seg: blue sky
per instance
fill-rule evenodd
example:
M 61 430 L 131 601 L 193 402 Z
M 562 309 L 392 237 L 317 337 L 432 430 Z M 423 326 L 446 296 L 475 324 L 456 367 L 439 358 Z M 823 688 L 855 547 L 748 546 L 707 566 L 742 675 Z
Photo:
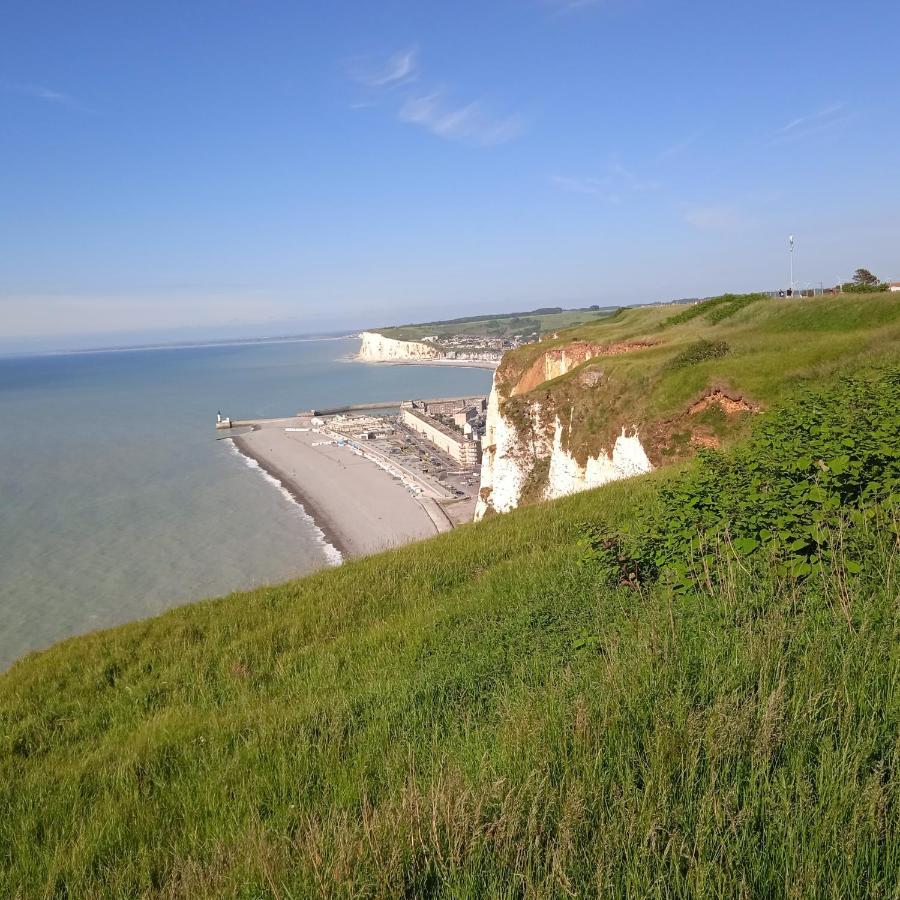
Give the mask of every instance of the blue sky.
M 900 28 L 900 5 L 894 2 L 646 0 L 497 0 L 493 2 L 249 2 L 53 2 L 6 0 L 0 32 L 0 338 L 169 329 L 331 329 L 471 312 L 553 305 L 628 303 L 786 285 L 788 233 L 797 234 L 796 282 L 835 283 L 863 264 L 885 278 L 900 279 L 900 56 L 892 44 Z

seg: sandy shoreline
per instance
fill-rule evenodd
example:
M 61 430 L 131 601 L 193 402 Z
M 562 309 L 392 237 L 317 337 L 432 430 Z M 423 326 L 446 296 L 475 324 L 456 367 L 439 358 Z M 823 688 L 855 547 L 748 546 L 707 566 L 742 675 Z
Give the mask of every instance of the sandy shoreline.
M 304 494 L 298 482 L 284 473 L 267 458 L 266 454 L 259 453 L 244 440 L 245 434 L 231 439 L 239 453 L 257 463 L 259 467 L 277 481 L 303 509 L 316 526 L 321 531 L 325 541 L 343 558 L 347 556 L 349 548 L 342 543 L 342 538 L 339 532 L 333 530 L 323 510 L 317 509 L 315 503 Z
M 433 536 L 441 530 L 427 510 L 406 487 L 372 461 L 357 455 L 349 448 L 327 443 L 327 435 L 311 431 L 285 431 L 285 427 L 309 428 L 309 419 L 299 418 L 293 421 L 262 425 L 252 431 L 232 438 L 236 448 L 279 482 L 304 509 L 323 533 L 326 541 L 339 551 L 344 558 L 354 558 Z

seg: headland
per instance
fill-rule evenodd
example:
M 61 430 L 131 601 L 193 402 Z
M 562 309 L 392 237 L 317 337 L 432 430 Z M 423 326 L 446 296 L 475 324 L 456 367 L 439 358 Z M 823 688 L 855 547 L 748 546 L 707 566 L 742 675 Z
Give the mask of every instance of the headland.
M 381 328 L 359 333 L 361 343 L 359 353 L 354 357 L 357 361 L 400 364 L 452 365 L 496 369 L 505 353 L 525 344 L 535 342 L 555 333 L 560 329 L 596 322 L 613 314 L 617 308 L 593 306 L 566 310 L 560 307 L 548 307 L 524 312 L 502 313 Z

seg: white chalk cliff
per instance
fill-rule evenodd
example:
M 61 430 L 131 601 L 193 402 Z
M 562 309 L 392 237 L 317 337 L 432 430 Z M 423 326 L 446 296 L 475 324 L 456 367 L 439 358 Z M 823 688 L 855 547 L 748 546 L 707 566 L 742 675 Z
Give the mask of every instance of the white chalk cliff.
M 616 439 L 610 451 L 601 450 L 596 456 L 589 456 L 582 466 L 563 445 L 563 427 L 557 410 L 552 435 L 541 425 L 542 415 L 541 403 L 536 399 L 529 407 L 531 426 L 525 439 L 515 424 L 502 414 L 502 401 L 495 377 L 487 408 L 479 498 L 475 512 L 475 521 L 482 519 L 488 511 L 507 512 L 519 505 L 521 491 L 537 461 L 549 460 L 547 476 L 542 495 L 543 499 L 552 499 L 600 486 L 606 483 L 651 471 L 652 466 L 637 434 L 628 435 L 624 430 Z M 585 354 L 575 354 L 571 360 L 557 350 L 546 363 L 537 364 L 510 390 L 513 396 L 533 386 L 535 368 L 545 368 L 549 377 L 558 377 L 585 360 Z
M 481 520 L 489 509 L 498 512 L 507 512 L 517 506 L 522 487 L 532 464 L 532 458 L 521 444 L 516 428 L 500 413 L 498 391 L 495 377 L 489 397 L 486 414 L 485 431 L 482 441 L 482 464 L 479 497 L 475 511 L 475 521 Z
M 438 348 L 423 342 L 398 340 L 386 337 L 378 333 L 365 331 L 360 334 L 361 346 L 357 358 L 362 361 L 375 362 L 432 359 L 439 359 L 444 357 L 443 352 Z
M 602 451 L 595 457 L 588 457 L 584 468 L 562 448 L 562 425 L 557 417 L 550 461 L 548 483 L 544 493 L 544 499 L 552 499 L 603 485 L 609 482 L 649 472 L 653 467 L 636 433 L 628 436 L 624 429 L 616 439 L 610 455 Z

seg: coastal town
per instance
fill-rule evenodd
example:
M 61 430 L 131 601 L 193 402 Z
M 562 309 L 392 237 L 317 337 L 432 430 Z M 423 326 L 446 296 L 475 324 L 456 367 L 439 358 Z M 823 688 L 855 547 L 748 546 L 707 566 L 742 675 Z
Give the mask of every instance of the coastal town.
M 287 418 L 237 421 L 219 414 L 216 428 L 228 430 L 235 449 L 279 484 L 306 512 L 320 529 L 333 562 L 386 549 L 440 533 L 473 520 L 480 484 L 481 440 L 484 433 L 487 399 L 484 395 L 467 397 L 405 400 L 398 405 L 367 404 L 335 410 L 308 410 Z
M 506 351 L 514 349 L 537 338 L 537 334 L 519 334 L 508 337 L 489 337 L 473 334 L 460 334 L 446 336 L 430 335 L 422 338 L 423 343 L 432 344 L 441 354 L 443 358 L 454 360 L 484 360 L 498 363 Z
M 435 497 L 454 524 L 471 521 L 478 490 L 487 401 L 485 396 L 463 398 L 445 398 L 403 401 L 398 415 L 365 415 L 339 414 L 326 418 L 315 417 L 311 422 L 312 426 L 326 429 L 333 433 L 339 446 L 344 442 L 351 449 L 387 464 L 393 475 L 405 483 L 413 493 L 430 493 Z
M 331 559 L 359 556 L 422 539 L 472 521 L 478 516 L 481 496 L 483 446 L 488 428 L 488 398 L 482 395 L 356 403 L 339 407 L 309 409 L 287 418 L 237 421 L 219 412 L 215 428 L 227 431 L 235 449 L 276 481 L 311 517 L 335 552 Z M 586 318 L 594 321 L 608 312 L 597 308 L 569 311 L 554 308 L 521 315 L 492 317 L 466 322 L 437 322 L 433 331 L 424 333 L 420 328 L 360 332 L 360 350 L 351 358 L 360 363 L 455 366 L 495 369 L 505 353 L 540 338 L 541 331 Z

